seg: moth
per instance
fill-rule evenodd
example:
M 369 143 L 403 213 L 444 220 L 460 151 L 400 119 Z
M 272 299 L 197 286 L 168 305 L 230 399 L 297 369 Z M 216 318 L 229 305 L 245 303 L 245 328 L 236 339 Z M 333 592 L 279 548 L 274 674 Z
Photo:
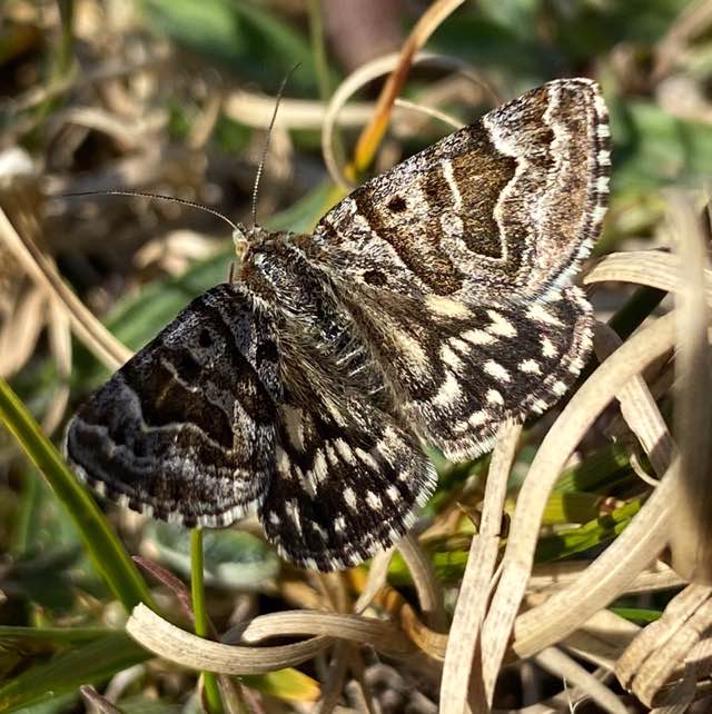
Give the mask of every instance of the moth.
M 235 281 L 214 287 L 193 301 L 82 406 L 67 427 L 66 453 L 78 476 L 101 495 L 150 516 L 190 526 L 226 527 L 254 510 L 279 554 L 301 567 L 328 571 L 353 566 L 401 539 L 434 489 L 437 480 L 421 444 L 435 446 L 450 460 L 471 459 L 490 449 L 498 426 L 507 418 L 525 419 L 545 411 L 566 393 L 583 367 L 591 345 L 591 306 L 571 280 L 599 234 L 607 200 L 610 163 L 609 130 L 605 104 L 594 81 L 577 78 L 553 81 L 507 103 L 358 188 L 323 217 L 311 235 L 270 232 L 258 226 L 240 230 L 246 249 Z

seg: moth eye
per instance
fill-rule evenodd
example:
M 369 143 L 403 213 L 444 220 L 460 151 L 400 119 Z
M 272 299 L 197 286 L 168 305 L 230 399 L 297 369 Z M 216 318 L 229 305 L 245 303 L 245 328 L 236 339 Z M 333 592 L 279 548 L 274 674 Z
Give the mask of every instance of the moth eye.
M 400 196 L 401 195 L 397 195 L 388 201 L 387 206 L 392 212 L 401 212 L 407 209 L 407 205 L 405 199 Z
M 375 286 L 383 286 L 387 284 L 387 279 L 384 273 L 378 270 L 370 269 L 371 270 L 364 271 L 362 275 L 363 279 L 367 284 Z
M 198 339 L 199 345 L 204 348 L 209 348 L 213 343 L 212 337 L 207 329 L 203 329 L 200 333 Z

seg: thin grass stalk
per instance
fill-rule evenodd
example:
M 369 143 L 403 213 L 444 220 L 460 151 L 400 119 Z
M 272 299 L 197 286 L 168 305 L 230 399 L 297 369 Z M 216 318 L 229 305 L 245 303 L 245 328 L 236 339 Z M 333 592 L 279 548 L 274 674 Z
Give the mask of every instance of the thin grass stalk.
M 308 8 L 309 26 L 311 46 L 316 75 L 319 89 L 319 95 L 322 101 L 326 102 L 330 96 L 331 88 L 325 43 L 323 16 L 323 9 L 321 0 L 308 0 L 307 4 Z
M 372 161 L 386 131 L 395 99 L 403 88 L 415 56 L 442 22 L 460 6 L 464 0 L 436 0 L 420 18 L 401 48 L 398 63 L 389 76 L 379 96 L 375 110 L 370 122 L 361 133 L 356 146 L 352 163 L 346 169 L 352 180 L 358 178 L 368 167 Z
M 64 78 L 69 72 L 72 66 L 74 55 L 74 35 L 73 28 L 75 16 L 75 4 L 74 0 L 58 0 L 58 5 L 61 23 L 61 35 L 60 44 L 58 49 L 55 70 L 57 77 Z
M 202 528 L 198 527 L 191 530 L 190 548 L 191 552 L 191 583 L 192 605 L 194 616 L 194 633 L 200 637 L 206 638 L 210 636 L 210 624 L 206 608 L 204 582 L 203 533 Z M 212 672 L 204 671 L 202 674 L 204 687 L 205 699 L 208 711 L 212 714 L 217 714 L 222 711 L 221 696 L 217 679 Z
M 0 378 L 0 420 L 46 479 L 50 487 L 65 508 L 77 529 L 84 547 L 95 569 L 103 578 L 114 595 L 128 611 L 141 602 L 153 606 L 153 600 L 146 584 L 138 570 L 97 505 L 66 464 L 54 445 L 47 439 L 30 413 L 5 380 Z

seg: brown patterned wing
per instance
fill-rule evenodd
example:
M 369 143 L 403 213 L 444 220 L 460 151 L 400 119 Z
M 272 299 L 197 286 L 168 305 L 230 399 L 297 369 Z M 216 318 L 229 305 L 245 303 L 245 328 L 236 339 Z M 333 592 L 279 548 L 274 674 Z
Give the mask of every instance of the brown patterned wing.
M 569 389 L 582 368 L 590 347 L 590 307 L 582 293 L 569 285 L 571 276 L 596 239 L 605 210 L 609 164 L 607 112 L 595 82 L 583 79 L 554 81 L 494 110 L 473 125 L 455 133 L 356 190 L 324 217 L 304 249 L 327 272 L 382 368 L 399 409 L 425 440 L 439 447 L 451 459 L 474 457 L 487 449 L 499 424 L 508 417 L 524 419 L 551 406 Z
M 556 80 L 492 111 L 476 123 L 453 134 L 360 187 L 324 217 L 315 231 L 312 250 L 338 277 L 361 284 L 383 285 L 389 277 L 400 292 L 413 296 L 431 293 L 470 302 L 539 297 L 564 280 L 589 252 L 599 231 L 607 200 L 610 160 L 607 112 L 596 83 L 586 79 Z

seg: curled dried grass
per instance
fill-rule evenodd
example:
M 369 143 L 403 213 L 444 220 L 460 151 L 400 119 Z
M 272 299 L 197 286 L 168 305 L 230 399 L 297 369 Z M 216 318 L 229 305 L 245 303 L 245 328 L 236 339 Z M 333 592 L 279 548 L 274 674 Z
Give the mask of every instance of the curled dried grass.
M 236 675 L 253 674 L 262 674 L 296 665 L 311 659 L 332 645 L 334 641 L 332 637 L 320 636 L 294 644 L 261 648 L 227 645 L 203 639 L 185 631 L 168 622 L 146 606 L 141 604 L 135 607 L 126 625 L 126 630 L 139 644 L 155 654 L 182 666 L 196 670 Z
M 369 166 L 382 139 L 385 134 L 395 100 L 405 83 L 413 59 L 440 24 L 462 4 L 465 0 L 436 0 L 428 8 L 415 25 L 400 50 L 398 59 L 379 96 L 375 110 L 368 125 L 363 130 L 356 144 L 351 174 L 358 176 Z
M 710 640 L 704 636 L 712 623 L 712 588 L 698 585 L 690 585 L 669 603 L 662 617 L 642 630 L 621 656 L 616 665 L 617 676 L 623 685 L 634 692 L 641 701 L 648 706 L 653 707 L 667 680 L 685 667 L 704 662 L 707 667 L 710 650 Z M 686 694 L 688 688 L 684 686 L 675 693 L 677 700 Z M 682 672 L 683 685 L 687 676 L 691 672 Z M 668 703 L 673 699 L 668 691 Z M 702 648 L 695 650 L 702 643 Z
M 507 647 L 508 638 L 525 591 L 532 565 L 541 520 L 549 493 L 570 455 L 597 416 L 629 380 L 653 360 L 671 349 L 674 343 L 675 314 L 662 318 L 627 341 L 598 368 L 573 396 L 545 437 L 537 453 L 518 497 L 503 561 L 503 572 L 482 630 L 483 680 L 487 701 L 491 703 L 496 678 Z M 664 479 L 658 490 L 616 542 L 586 570 L 585 575 L 569 588 L 555 595 L 542 606 L 522 615 L 516 623 L 514 650 L 521 656 L 529 656 L 564 637 L 618 594 L 633 577 L 650 563 L 665 543 L 664 527 L 669 516 L 670 502 L 661 500 L 660 493 L 669 498 L 672 488 Z M 611 563 L 610 551 L 623 542 L 628 551 L 617 551 L 617 562 Z M 631 543 L 633 531 L 641 541 Z M 646 531 L 640 533 L 640 524 L 644 522 Z
M 367 643 L 392 656 L 403 656 L 414 651 L 413 646 L 391 622 L 378 620 L 357 615 L 341 614 L 310 611 L 287 611 L 257 617 L 249 622 L 242 634 L 243 641 L 250 643 L 258 642 L 267 638 L 287 635 L 298 636 L 324 636 L 361 643 Z

